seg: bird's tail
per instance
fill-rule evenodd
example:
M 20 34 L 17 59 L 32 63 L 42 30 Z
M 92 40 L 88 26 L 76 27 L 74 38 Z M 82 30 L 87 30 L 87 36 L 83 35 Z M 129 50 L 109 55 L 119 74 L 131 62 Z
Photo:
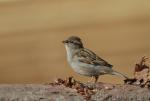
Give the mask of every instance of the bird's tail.
M 116 75 L 127 79 L 129 78 L 125 75 L 119 72 L 113 70 L 111 74 L 114 75 Z

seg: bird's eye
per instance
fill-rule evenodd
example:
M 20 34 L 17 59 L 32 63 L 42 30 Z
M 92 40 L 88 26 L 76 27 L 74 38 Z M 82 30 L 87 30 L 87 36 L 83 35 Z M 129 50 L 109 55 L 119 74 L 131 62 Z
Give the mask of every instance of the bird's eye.
M 68 42 L 74 44 L 78 45 L 79 43 L 75 41 L 70 41 Z
M 70 43 L 75 43 L 72 41 L 70 41 Z

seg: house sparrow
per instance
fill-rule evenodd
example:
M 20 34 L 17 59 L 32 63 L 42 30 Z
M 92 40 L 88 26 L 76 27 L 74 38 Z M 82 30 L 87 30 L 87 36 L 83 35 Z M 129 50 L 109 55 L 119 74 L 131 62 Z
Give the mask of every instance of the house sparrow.
M 122 76 L 120 77 L 129 78 L 127 77 L 121 73 L 118 72 L 112 69 L 113 66 L 98 56 L 93 52 L 88 49 L 84 48 L 83 44 L 80 38 L 76 36 L 72 36 L 70 37 L 66 40 L 63 41 L 64 44 L 67 52 L 67 58 L 68 62 L 75 72 L 82 75 L 92 77 L 96 78 L 95 79 L 95 83 L 96 83 L 100 75 L 108 74 Z

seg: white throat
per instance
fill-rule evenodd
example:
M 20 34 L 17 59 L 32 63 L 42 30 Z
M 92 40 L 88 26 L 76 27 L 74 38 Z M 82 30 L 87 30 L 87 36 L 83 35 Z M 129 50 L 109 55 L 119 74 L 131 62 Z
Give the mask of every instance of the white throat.
M 75 50 L 71 48 L 66 45 L 65 46 L 67 53 L 67 58 L 68 62 L 71 62 L 73 57 L 74 51 Z

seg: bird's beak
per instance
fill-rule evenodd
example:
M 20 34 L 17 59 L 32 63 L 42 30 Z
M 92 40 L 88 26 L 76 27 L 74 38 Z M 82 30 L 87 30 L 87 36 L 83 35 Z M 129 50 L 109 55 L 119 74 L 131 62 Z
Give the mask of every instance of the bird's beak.
M 65 40 L 61 42 L 65 44 L 66 42 L 67 44 L 67 40 Z

